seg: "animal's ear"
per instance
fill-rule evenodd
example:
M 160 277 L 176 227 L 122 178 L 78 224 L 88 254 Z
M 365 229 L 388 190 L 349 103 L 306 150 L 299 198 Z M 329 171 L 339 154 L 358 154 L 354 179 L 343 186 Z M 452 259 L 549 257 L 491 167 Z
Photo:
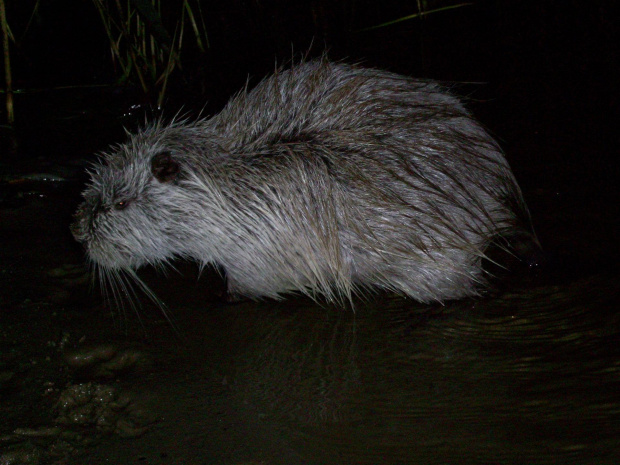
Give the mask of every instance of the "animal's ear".
M 151 160 L 151 171 L 154 177 L 159 181 L 163 183 L 171 182 L 176 179 L 180 171 L 180 167 L 179 163 L 175 161 L 169 151 L 163 151 L 153 156 Z

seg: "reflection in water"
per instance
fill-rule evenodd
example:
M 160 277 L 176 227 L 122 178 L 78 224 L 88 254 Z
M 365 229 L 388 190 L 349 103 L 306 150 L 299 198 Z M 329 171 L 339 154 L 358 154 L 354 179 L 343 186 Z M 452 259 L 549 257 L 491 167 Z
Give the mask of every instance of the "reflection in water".
M 340 313 L 328 314 L 320 311 L 311 319 L 295 313 L 288 313 L 275 322 L 268 318 L 263 325 L 255 325 L 252 330 L 257 349 L 251 353 L 246 352 L 241 360 L 236 361 L 237 370 L 235 390 L 244 400 L 261 406 L 265 416 L 273 416 L 279 420 L 295 422 L 301 425 L 318 425 L 324 423 L 337 422 L 350 418 L 355 413 L 342 410 L 359 390 L 360 370 L 357 360 L 355 321 L 351 316 Z
M 448 463 L 576 463 L 617 463 L 616 441 L 620 430 L 620 367 L 618 295 L 618 279 L 591 278 L 566 287 L 546 287 L 505 294 L 501 297 L 429 307 L 394 298 L 359 307 L 355 313 L 322 308 L 307 302 L 244 304 L 208 312 L 191 310 L 204 320 L 191 325 L 201 329 L 192 341 L 191 377 L 171 383 L 167 395 L 175 400 L 172 411 L 187 403 L 184 427 L 191 431 L 187 447 L 225 463 L 259 458 L 267 463 L 443 464 Z

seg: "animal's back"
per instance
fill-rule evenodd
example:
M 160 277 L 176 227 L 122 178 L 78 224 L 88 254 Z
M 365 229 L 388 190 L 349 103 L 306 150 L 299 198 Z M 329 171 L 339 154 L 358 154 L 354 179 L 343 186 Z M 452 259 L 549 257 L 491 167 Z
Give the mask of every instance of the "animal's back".
M 219 114 L 204 124 L 219 133 L 245 191 L 258 192 L 263 216 L 271 225 L 257 246 L 266 263 L 271 263 L 274 273 L 261 271 L 261 284 L 256 284 L 256 293 L 265 286 L 265 275 L 270 275 L 274 289 L 286 281 L 285 288 L 317 288 L 323 293 L 349 293 L 356 287 L 384 287 L 423 300 L 443 300 L 477 293 L 484 280 L 480 262 L 490 242 L 528 225 L 527 213 L 518 187 L 499 147 L 462 105 L 460 101 L 434 82 L 421 81 L 381 71 L 315 60 L 281 72 L 260 83 L 253 91 L 241 93 Z M 278 244 L 273 250 L 265 244 Z M 227 268 L 237 268 L 231 261 Z M 251 217 L 252 224 L 261 219 Z M 247 269 L 249 262 L 238 268 Z

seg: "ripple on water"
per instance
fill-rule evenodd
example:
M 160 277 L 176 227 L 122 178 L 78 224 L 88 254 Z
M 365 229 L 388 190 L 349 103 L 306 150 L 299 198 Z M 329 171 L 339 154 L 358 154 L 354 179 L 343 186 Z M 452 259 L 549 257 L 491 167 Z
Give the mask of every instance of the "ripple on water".
M 615 463 L 619 458 L 617 439 L 620 429 L 620 351 L 618 345 L 620 335 L 619 280 L 596 277 L 574 283 L 569 287 L 554 286 L 524 290 L 476 301 L 450 303 L 443 307 L 421 307 L 406 301 L 396 300 L 388 302 L 380 308 L 359 310 L 357 322 L 357 343 L 354 349 L 356 369 L 360 373 L 356 389 L 343 394 L 343 412 L 355 412 L 352 417 L 343 417 L 337 426 L 323 428 L 319 435 L 353 463 Z

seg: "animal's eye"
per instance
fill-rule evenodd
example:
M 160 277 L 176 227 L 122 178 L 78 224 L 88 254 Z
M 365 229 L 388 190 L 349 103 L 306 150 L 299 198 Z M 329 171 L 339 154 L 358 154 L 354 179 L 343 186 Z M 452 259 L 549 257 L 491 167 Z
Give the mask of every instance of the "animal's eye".
M 114 208 L 117 210 L 122 210 L 126 208 L 129 204 L 129 201 L 120 201 L 114 204 Z

